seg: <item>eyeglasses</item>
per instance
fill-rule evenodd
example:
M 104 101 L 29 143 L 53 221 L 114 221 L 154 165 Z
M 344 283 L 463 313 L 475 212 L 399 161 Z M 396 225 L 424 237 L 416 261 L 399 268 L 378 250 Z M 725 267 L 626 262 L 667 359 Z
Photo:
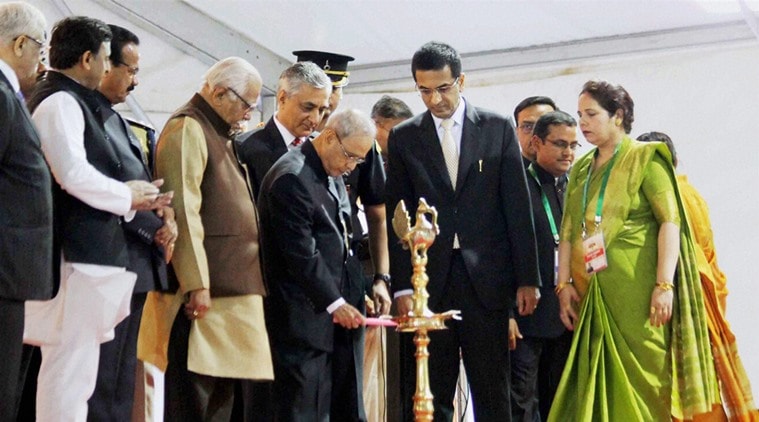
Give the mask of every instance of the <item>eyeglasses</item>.
M 460 77 L 457 77 L 454 81 L 449 84 L 442 85 L 436 88 L 416 87 L 421 96 L 426 97 L 431 97 L 436 91 L 440 96 L 444 96 L 452 91 L 452 89 L 458 85 L 460 81 Z
M 231 87 L 226 88 L 233 93 L 244 105 L 246 108 L 246 112 L 254 110 L 256 104 L 252 105 L 247 101 Z
M 346 159 L 358 165 L 364 163 L 366 158 L 362 157 L 361 157 L 348 153 L 344 147 L 342 142 L 337 133 L 334 133 L 340 147 Z
M 29 40 L 32 41 L 38 45 L 40 49 L 39 52 L 40 60 L 43 64 L 47 61 L 45 43 L 43 43 L 45 42 L 35 38 L 28 35 L 20 35 L 12 40 L 15 42 L 19 37 L 24 37 Z
M 524 122 L 518 126 L 518 129 L 524 134 L 532 134 L 533 130 L 534 130 L 535 122 L 531 122 L 527 121 L 528 122 Z
M 568 148 L 572 151 L 576 151 L 577 148 L 581 147 L 581 144 L 578 142 L 574 142 L 570 143 L 563 141 L 555 141 L 546 139 L 544 142 L 548 142 L 555 148 L 562 151 L 566 150 Z
M 133 77 L 137 76 L 139 72 L 139 67 L 135 66 L 131 66 L 127 64 L 122 61 L 119 60 L 114 63 L 118 66 L 125 66 L 127 69 L 128 74 Z

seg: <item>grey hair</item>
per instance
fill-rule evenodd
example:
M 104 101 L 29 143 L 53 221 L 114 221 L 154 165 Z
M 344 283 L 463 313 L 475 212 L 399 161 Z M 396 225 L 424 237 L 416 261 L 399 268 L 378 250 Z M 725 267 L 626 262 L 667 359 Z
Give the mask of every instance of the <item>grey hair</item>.
M 333 129 L 340 139 L 344 139 L 351 136 L 360 135 L 366 135 L 373 139 L 376 134 L 376 126 L 369 116 L 363 112 L 357 109 L 348 109 L 332 114 L 326 124 L 326 128 Z
M 319 89 L 329 88 L 328 90 L 331 94 L 332 84 L 330 79 L 319 66 L 311 62 L 297 62 L 283 71 L 280 76 L 278 84 L 278 90 L 283 90 L 286 94 L 289 97 L 299 92 L 304 83 L 314 88 Z
M 25 2 L 9 2 L 0 4 L 0 40 L 3 42 L 8 42 L 22 35 L 33 37 L 40 37 L 45 38 L 46 34 L 45 29 L 47 25 L 44 15 L 35 7 Z
M 228 57 L 217 62 L 206 72 L 203 78 L 203 84 L 208 86 L 212 89 L 219 87 L 230 88 L 242 95 L 248 92 L 249 84 L 254 83 L 260 87 L 262 84 L 262 79 L 257 69 L 247 61 L 239 57 Z

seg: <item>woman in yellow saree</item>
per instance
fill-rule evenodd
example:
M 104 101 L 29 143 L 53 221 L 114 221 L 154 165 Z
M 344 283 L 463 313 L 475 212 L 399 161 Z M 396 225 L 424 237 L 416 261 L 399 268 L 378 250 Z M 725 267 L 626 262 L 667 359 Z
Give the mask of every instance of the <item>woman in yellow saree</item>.
M 579 126 L 587 141 L 597 147 L 576 161 L 570 174 L 559 246 L 559 270 L 557 291 L 561 305 L 560 315 L 567 328 L 575 331 L 572 348 L 549 417 L 549 421 L 665 421 L 675 417 L 682 419 L 711 410 L 720 401 L 709 344 L 705 311 L 691 241 L 668 150 L 662 144 L 644 144 L 628 138 L 634 118 L 632 99 L 623 87 L 600 81 L 589 81 L 584 86 L 578 102 Z
M 677 175 L 678 185 L 695 245 L 696 258 L 708 319 L 707 324 L 709 332 L 716 373 L 720 383 L 721 396 L 724 401 L 724 407 L 715 408 L 710 414 L 695 420 L 725 420 L 747 422 L 759 421 L 759 412 L 754 403 L 751 386 L 739 355 L 735 337 L 726 318 L 726 277 L 718 265 L 707 204 L 701 195 L 688 181 L 686 175 Z M 670 151 L 674 167 L 677 168 L 678 163 L 676 150 L 670 136 L 659 132 L 650 132 L 638 136 L 638 140 L 644 142 L 663 142 Z

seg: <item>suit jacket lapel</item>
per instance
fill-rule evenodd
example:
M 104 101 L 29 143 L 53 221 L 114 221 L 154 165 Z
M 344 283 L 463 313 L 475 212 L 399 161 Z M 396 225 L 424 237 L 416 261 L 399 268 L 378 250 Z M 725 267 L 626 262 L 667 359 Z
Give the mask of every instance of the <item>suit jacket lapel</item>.
M 131 130 L 131 127 L 119 113 L 116 113 L 119 119 L 119 121 L 129 141 L 131 147 L 133 151 L 140 160 L 142 162 L 144 170 L 148 176 L 152 176 L 147 164 L 147 160 L 143 149 L 141 144 L 138 139 Z
M 479 118 L 474 108 L 466 103 L 465 115 L 463 127 L 461 143 L 459 151 L 459 165 L 457 178 L 456 189 L 457 193 L 460 192 L 466 181 L 467 176 L 471 171 L 475 158 L 479 152 L 480 140 L 480 135 Z
M 420 149 L 417 153 L 420 157 L 428 156 L 430 160 L 426 160 L 430 165 L 429 172 L 432 178 L 442 181 L 447 187 L 450 192 L 453 192 L 453 186 L 450 179 L 446 165 L 439 136 L 430 112 L 428 110 L 421 122 L 419 129 Z

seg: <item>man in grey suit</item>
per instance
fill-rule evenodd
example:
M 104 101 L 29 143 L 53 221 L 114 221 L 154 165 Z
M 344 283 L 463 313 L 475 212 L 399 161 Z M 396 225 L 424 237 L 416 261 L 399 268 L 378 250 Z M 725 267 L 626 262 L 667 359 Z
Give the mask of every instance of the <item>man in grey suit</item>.
M 15 420 L 17 401 L 21 387 L 22 338 L 24 326 L 24 300 L 47 300 L 52 293 L 52 201 L 51 178 L 41 150 L 39 139 L 24 103 L 24 94 L 30 94 L 35 85 L 38 72 L 44 69 L 40 55 L 44 51 L 46 21 L 41 12 L 27 3 L 15 2 L 0 5 L 0 122 L 0 236 L 0 330 L 0 421 Z
M 434 313 L 458 308 L 463 320 L 450 322 L 447 330 L 431 332 L 429 350 L 430 385 L 434 396 L 435 421 L 450 421 L 453 413 L 452 405 L 459 369 L 459 356 L 463 359 L 472 394 L 476 419 L 481 422 L 510 420 L 509 387 L 508 315 L 516 294 L 520 314 L 531 314 L 537 305 L 540 282 L 538 271 L 535 235 L 525 175 L 513 126 L 506 117 L 472 106 L 460 95 L 466 83 L 459 54 L 449 45 L 431 41 L 421 47 L 412 58 L 412 74 L 427 111 L 395 127 L 389 135 L 387 206 L 392 211 L 401 199 L 413 211 L 422 197 L 437 209 L 440 234 L 429 250 L 428 275 L 429 307 Z M 404 315 L 412 308 L 411 263 L 408 251 L 403 250 L 393 232 L 389 237 L 391 272 L 398 311 Z M 412 372 L 402 377 L 407 381 L 403 393 L 408 401 L 404 418 L 413 421 L 410 402 L 415 378 Z

